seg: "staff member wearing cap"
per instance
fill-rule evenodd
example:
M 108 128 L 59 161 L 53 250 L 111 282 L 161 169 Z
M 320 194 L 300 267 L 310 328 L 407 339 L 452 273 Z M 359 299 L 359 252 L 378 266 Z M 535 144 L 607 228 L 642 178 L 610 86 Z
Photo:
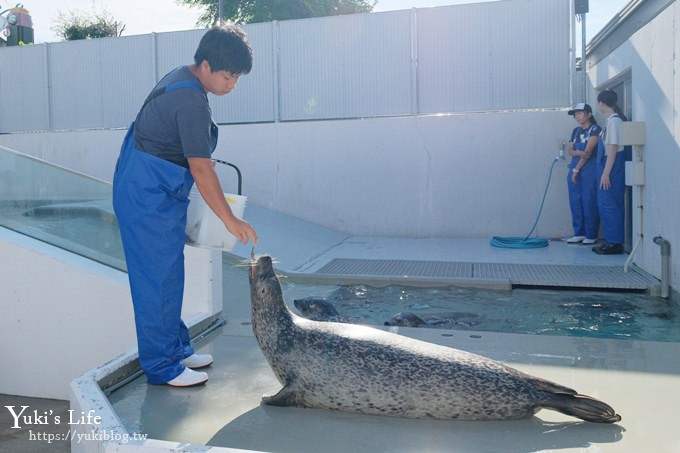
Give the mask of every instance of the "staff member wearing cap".
M 597 196 L 599 176 L 595 160 L 590 158 L 597 152 L 601 129 L 592 114 L 592 107 L 585 103 L 580 103 L 567 113 L 574 117 L 578 125 L 572 132 L 568 148 L 568 153 L 572 158 L 567 179 L 570 206 L 574 236 L 566 240 L 569 243 L 596 244 L 598 235 L 599 225 L 598 203 Z

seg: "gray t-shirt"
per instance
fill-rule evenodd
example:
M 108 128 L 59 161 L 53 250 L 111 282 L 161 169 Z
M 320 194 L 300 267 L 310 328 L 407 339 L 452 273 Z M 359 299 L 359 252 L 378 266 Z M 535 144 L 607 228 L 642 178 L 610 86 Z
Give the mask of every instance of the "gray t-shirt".
M 160 95 L 149 101 L 140 112 L 135 125 L 135 146 L 140 150 L 188 168 L 188 157 L 211 157 L 211 137 L 212 115 L 205 90 L 200 91 L 192 87 L 186 87 L 173 90 Z M 152 93 L 171 84 L 182 81 L 193 80 L 200 84 L 197 77 L 191 72 L 188 66 L 182 66 L 170 72 L 157 84 Z

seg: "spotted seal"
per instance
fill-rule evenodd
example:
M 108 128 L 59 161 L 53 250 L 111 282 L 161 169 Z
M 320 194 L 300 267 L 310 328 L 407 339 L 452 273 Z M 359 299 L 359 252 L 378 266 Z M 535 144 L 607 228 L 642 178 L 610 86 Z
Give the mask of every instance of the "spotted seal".
M 294 300 L 294 305 L 300 312 L 304 318 L 319 321 L 324 321 L 335 320 L 340 316 L 333 304 L 324 298 L 312 297 L 308 297 Z
M 456 312 L 447 312 L 427 314 L 423 314 L 419 316 L 412 312 L 399 312 L 391 318 L 383 323 L 386 326 L 416 327 L 422 326 L 431 327 L 445 327 L 457 325 L 465 327 L 470 327 L 480 324 L 480 317 L 474 313 Z
M 475 420 L 499 420 L 528 418 L 542 408 L 551 409 L 592 422 L 613 423 L 622 419 L 609 405 L 571 389 L 527 374 L 490 359 L 463 351 L 418 340 L 360 325 L 312 321 L 293 314 L 284 303 L 281 287 L 270 257 L 265 255 L 252 259 L 249 273 L 253 330 L 258 344 L 282 387 L 276 394 L 263 397 L 263 404 L 338 410 L 354 413 L 416 418 Z

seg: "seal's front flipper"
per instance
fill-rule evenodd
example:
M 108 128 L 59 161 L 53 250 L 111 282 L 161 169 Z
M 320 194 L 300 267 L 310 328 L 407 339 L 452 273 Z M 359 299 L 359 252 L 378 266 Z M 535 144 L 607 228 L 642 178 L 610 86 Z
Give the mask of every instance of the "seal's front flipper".
M 267 395 L 263 396 L 262 401 L 264 404 L 274 406 L 279 406 L 283 407 L 288 406 L 302 407 L 304 406 L 299 389 L 292 385 L 286 384 L 279 392 L 274 395 L 268 396 Z

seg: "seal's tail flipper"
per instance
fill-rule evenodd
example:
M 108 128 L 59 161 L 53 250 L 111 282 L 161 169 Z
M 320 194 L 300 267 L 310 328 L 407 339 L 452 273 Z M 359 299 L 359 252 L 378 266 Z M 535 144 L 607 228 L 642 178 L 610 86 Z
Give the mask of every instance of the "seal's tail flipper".
M 589 422 L 602 423 L 615 423 L 621 421 L 621 416 L 617 414 L 613 408 L 607 404 L 594 398 L 585 395 L 575 394 L 553 394 L 551 399 L 543 407 L 548 409 L 552 409 L 562 413 L 576 417 Z

